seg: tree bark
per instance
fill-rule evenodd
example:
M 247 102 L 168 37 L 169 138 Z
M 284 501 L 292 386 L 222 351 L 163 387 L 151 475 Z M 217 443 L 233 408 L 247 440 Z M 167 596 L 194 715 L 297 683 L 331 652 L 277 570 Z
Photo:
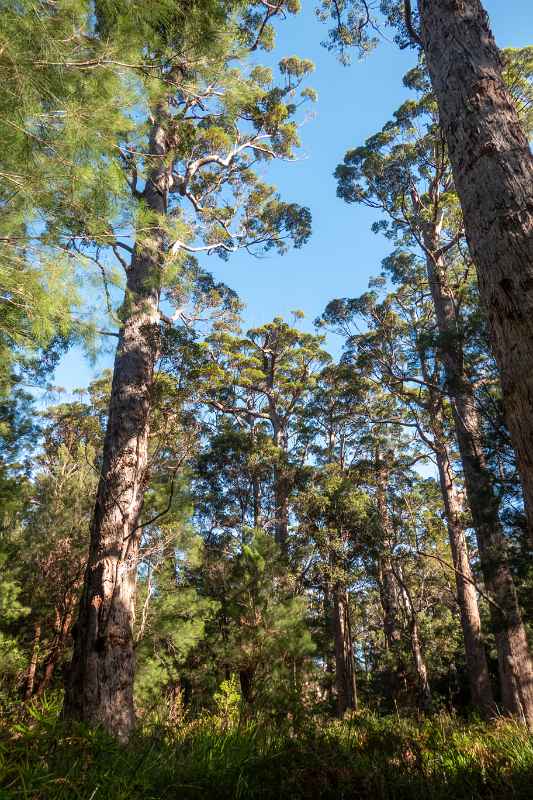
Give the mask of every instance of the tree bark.
M 433 436 L 433 449 L 435 454 L 455 575 L 457 598 L 461 619 L 467 669 L 472 704 L 478 708 L 485 719 L 492 718 L 496 708 L 494 702 L 482 634 L 477 595 L 472 575 L 466 538 L 461 518 L 462 512 L 462 504 L 455 487 L 454 475 L 445 430 L 443 399 L 442 394 L 432 384 L 424 352 L 419 353 L 423 377 L 428 383 L 430 425 Z
M 73 631 L 74 652 L 65 692 L 64 717 L 102 726 L 122 741 L 129 739 L 135 720 L 133 697 L 134 653 L 132 627 L 140 530 L 139 523 L 148 473 L 148 444 L 153 376 L 158 353 L 160 272 L 166 237 L 156 222 L 149 235 L 137 241 L 127 276 L 122 325 L 115 359 L 107 429 L 104 444 L 103 461 L 91 531 L 90 549 L 78 617 Z M 144 202 L 158 216 L 166 213 L 166 169 L 163 158 L 166 152 L 165 132 L 161 123 L 157 122 L 151 127 L 150 154 L 156 158 L 157 167 L 152 170 L 143 193 Z
M 411 649 L 419 686 L 419 692 L 422 709 L 426 711 L 430 710 L 432 702 L 432 697 L 428 677 L 427 669 L 423 655 L 418 624 L 417 613 L 402 575 L 401 574 L 397 577 L 401 588 L 401 593 L 408 620 Z
M 381 552 L 378 562 L 378 569 L 380 588 L 380 598 L 384 615 L 383 619 L 386 648 L 391 654 L 394 664 L 393 671 L 390 677 L 391 689 L 391 694 L 396 697 L 400 691 L 401 683 L 405 676 L 405 668 L 401 652 L 402 633 L 401 629 L 399 611 L 398 585 L 393 570 L 391 555 L 393 544 L 393 535 L 387 500 L 387 491 L 389 472 L 387 465 L 378 449 L 376 453 L 376 500 L 382 534 Z
M 443 443 L 436 451 L 436 455 L 441 491 L 443 499 L 456 582 L 457 596 L 461 619 L 468 676 L 472 703 L 479 709 L 483 717 L 487 719 L 494 716 L 495 708 L 483 639 L 477 596 L 470 565 L 467 543 L 461 519 L 462 506 L 454 485 L 454 479 L 447 446 Z
M 44 663 L 44 669 L 43 676 L 36 690 L 36 694 L 40 696 L 50 685 L 57 667 L 64 653 L 68 636 L 72 621 L 75 599 L 71 604 L 70 608 L 64 609 L 62 616 L 60 611 L 56 609 L 58 620 L 55 634 L 50 652 Z
M 28 667 L 25 692 L 25 699 L 29 700 L 33 694 L 36 672 L 38 663 L 39 649 L 41 637 L 41 624 L 37 622 L 34 627 L 34 635 L 33 640 L 32 653 Z
M 488 313 L 493 346 L 500 371 L 507 422 L 516 452 L 528 519 L 529 539 L 533 546 L 533 160 L 528 141 L 502 77 L 502 61 L 480 0 L 418 0 L 421 28 L 421 40 L 438 104 L 441 124 L 445 133 L 456 188 L 462 208 L 468 242 L 477 269 L 481 299 Z M 531 721 L 533 711 L 526 714 Z
M 496 639 L 503 706 L 507 713 L 518 717 L 533 727 L 533 670 L 525 632 L 512 575 L 508 564 L 505 539 L 499 516 L 499 503 L 493 489 L 492 478 L 485 459 L 481 423 L 472 386 L 465 373 L 463 345 L 454 298 L 446 280 L 446 267 L 438 248 L 437 231 L 431 230 L 426 233 L 425 244 L 428 253 L 427 260 L 428 278 L 434 304 L 439 335 L 439 347 L 446 377 L 446 389 L 451 401 L 454 424 L 464 473 L 466 493 L 477 538 L 481 566 L 486 586 L 494 601 L 490 606 L 492 625 Z
M 335 681 L 337 700 L 337 714 L 339 718 L 343 717 L 347 710 L 357 710 L 357 697 L 354 654 L 347 593 L 343 587 L 338 583 L 333 586 L 332 601 L 333 625 L 335 644 Z

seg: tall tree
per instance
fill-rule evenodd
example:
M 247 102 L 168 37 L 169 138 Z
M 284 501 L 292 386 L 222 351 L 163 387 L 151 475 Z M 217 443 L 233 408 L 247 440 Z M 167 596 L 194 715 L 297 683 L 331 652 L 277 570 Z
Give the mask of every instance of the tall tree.
M 446 380 L 445 389 L 450 398 L 455 431 L 460 451 L 467 495 L 475 526 L 485 583 L 496 602 L 490 607 L 498 646 L 500 679 L 503 704 L 508 712 L 531 723 L 533 719 L 533 670 L 524 626 L 506 551 L 506 545 L 493 478 L 486 460 L 483 443 L 483 428 L 472 382 L 467 373 L 463 322 L 460 317 L 458 301 L 450 280 L 450 261 L 462 255 L 458 247 L 462 237 L 462 217 L 458 217 L 452 194 L 454 185 L 447 157 L 447 147 L 439 126 L 439 118 L 433 99 L 420 71 L 414 70 L 407 76 L 406 83 L 424 92 L 418 103 L 408 102 L 396 112 L 396 119 L 360 148 L 347 154 L 344 165 L 338 166 L 339 194 L 349 202 L 362 202 L 386 212 L 391 223 L 390 234 L 401 245 L 411 245 L 420 250 L 425 260 L 428 286 L 432 297 L 438 335 L 438 349 Z M 417 133 L 416 123 L 425 125 L 425 134 Z
M 271 87 L 271 72 L 257 67 L 247 76 L 229 63 L 258 45 L 269 32 L 263 24 L 272 16 L 268 8 L 265 18 L 245 14 L 240 28 L 223 3 L 145 5 L 141 3 L 97 4 L 98 35 L 124 47 L 142 91 L 138 102 L 147 122 L 116 143 L 130 195 L 130 207 L 124 211 L 135 231 L 135 246 L 113 236 L 112 251 L 126 272 L 124 300 L 118 316 L 120 321 L 101 474 L 91 532 L 90 554 L 75 632 L 74 654 L 66 689 L 64 715 L 101 724 L 121 739 L 127 739 L 134 725 L 133 687 L 134 653 L 131 626 L 135 594 L 137 558 L 142 528 L 140 518 L 149 469 L 148 449 L 156 363 L 160 352 L 161 329 L 174 321 L 159 308 L 163 298 L 180 317 L 184 286 L 177 273 L 190 253 L 211 252 L 227 255 L 240 247 L 283 250 L 286 236 L 300 246 L 309 234 L 309 212 L 281 202 L 272 189 L 259 181 L 252 169 L 254 161 L 290 156 L 297 140 L 293 116 L 298 105 L 288 100 L 312 64 L 295 58 L 281 61 L 282 87 Z M 132 256 L 127 264 L 123 252 Z

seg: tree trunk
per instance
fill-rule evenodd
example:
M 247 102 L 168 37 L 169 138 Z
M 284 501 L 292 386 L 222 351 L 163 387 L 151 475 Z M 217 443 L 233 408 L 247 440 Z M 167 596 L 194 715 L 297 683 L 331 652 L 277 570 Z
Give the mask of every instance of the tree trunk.
M 41 623 L 35 623 L 32 651 L 30 662 L 28 668 L 26 680 L 25 697 L 26 701 L 30 699 L 33 693 L 36 672 L 37 668 L 40 642 L 41 636 Z
M 50 652 L 44 663 L 44 670 L 42 679 L 37 687 L 36 694 L 40 696 L 50 685 L 56 669 L 64 653 L 69 632 L 72 623 L 74 600 L 71 605 L 70 609 L 65 609 L 62 618 L 60 611 L 56 610 L 58 621 L 55 634 Z
M 288 444 L 286 434 L 281 429 L 277 420 L 273 415 L 271 420 L 273 428 L 273 442 L 278 450 L 278 458 L 274 468 L 274 530 L 275 540 L 280 548 L 283 555 L 287 555 L 288 541 L 289 507 L 290 484 L 287 476 L 286 465 L 286 457 Z
M 468 676 L 472 703 L 479 709 L 483 717 L 487 719 L 494 715 L 495 708 L 483 639 L 476 589 L 473 580 L 465 534 L 461 521 L 461 503 L 454 486 L 453 474 L 447 447 L 444 443 L 436 452 L 439 479 L 445 510 L 449 538 L 455 572 L 455 578 L 463 635 Z
M 495 712 L 495 708 L 482 633 L 476 589 L 473 581 L 466 538 L 461 520 L 462 504 L 455 487 L 454 476 L 445 430 L 443 400 L 441 393 L 432 384 L 424 352 L 420 351 L 422 374 L 428 385 L 430 424 L 433 436 L 433 449 L 435 453 L 453 563 L 465 650 L 466 661 L 472 704 L 478 708 L 485 719 L 491 718 Z
M 440 119 L 445 134 L 457 192 L 461 203 L 469 246 L 477 269 L 481 299 L 488 313 L 493 346 L 500 371 L 506 416 L 517 458 L 528 518 L 529 540 L 533 546 L 533 158 L 526 135 L 520 124 L 515 106 L 503 82 L 501 57 L 494 41 L 483 6 L 479 0 L 418 0 L 421 25 L 421 39 L 439 109 Z M 524 710 L 525 715 L 532 721 L 533 712 Z
M 399 573 L 398 578 L 405 609 L 408 619 L 411 649 L 419 686 L 419 692 L 422 709 L 426 711 L 430 710 L 432 701 L 431 691 L 428 679 L 427 668 L 423 657 L 418 624 L 417 613 L 410 594 L 404 581 L 403 576 Z
M 149 235 L 137 242 L 128 273 L 121 330 L 115 360 L 107 428 L 104 444 L 103 461 L 91 531 L 90 549 L 78 617 L 73 631 L 74 653 L 66 686 L 64 717 L 100 725 L 123 741 L 128 740 L 134 725 L 133 681 L 134 661 L 132 623 L 135 594 L 137 559 L 140 536 L 139 522 L 148 474 L 148 445 L 151 398 L 155 364 L 158 355 L 160 271 L 165 242 L 162 230 L 155 224 Z M 145 203 L 158 215 L 166 213 L 165 165 L 162 157 L 147 182 L 143 195 Z M 161 124 L 155 123 L 151 131 L 150 154 L 161 157 L 166 153 L 165 133 Z
M 392 569 L 391 552 L 393 545 L 393 537 L 387 502 L 388 467 L 378 451 L 376 457 L 376 469 L 377 485 L 376 498 L 381 530 L 383 535 L 381 554 L 379 560 L 380 597 L 384 615 L 384 630 L 386 645 L 388 649 L 393 655 L 397 662 L 396 666 L 399 672 L 403 671 L 401 664 L 400 647 L 402 635 L 399 618 L 398 595 L 398 586 Z
M 462 335 L 459 327 L 454 299 L 446 281 L 446 268 L 442 256 L 438 256 L 438 243 L 435 231 L 426 236 L 428 278 L 435 308 L 437 324 L 440 339 L 439 346 L 446 377 L 446 389 L 451 401 L 454 424 L 462 462 L 467 497 L 477 538 L 481 566 L 486 586 L 494 601 L 490 606 L 492 624 L 496 639 L 503 708 L 533 727 L 533 671 L 527 640 L 512 576 L 507 559 L 505 538 L 499 517 L 499 503 L 493 489 L 491 474 L 487 466 L 483 449 L 481 423 L 472 387 L 465 374 Z
M 337 699 L 337 717 L 342 718 L 347 710 L 355 710 L 357 706 L 357 699 L 354 655 L 347 593 L 345 589 L 336 583 L 333 588 L 332 606 L 335 647 L 335 680 Z

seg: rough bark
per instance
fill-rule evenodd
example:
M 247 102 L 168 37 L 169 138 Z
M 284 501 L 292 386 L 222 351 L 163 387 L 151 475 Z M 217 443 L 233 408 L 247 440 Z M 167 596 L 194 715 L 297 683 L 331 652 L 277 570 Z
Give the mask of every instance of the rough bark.
M 155 224 L 150 234 L 137 242 L 128 272 L 121 331 L 115 359 L 107 429 L 104 444 L 103 461 L 91 530 L 90 550 L 77 622 L 74 627 L 74 653 L 66 685 L 64 717 L 101 725 L 120 740 L 127 740 L 133 729 L 135 716 L 133 698 L 134 654 L 132 630 L 137 561 L 140 533 L 139 523 L 147 477 L 150 410 L 154 369 L 158 352 L 160 266 L 165 243 L 163 231 Z M 166 212 L 165 168 L 161 157 L 146 184 L 143 194 L 145 204 L 159 216 Z M 150 155 L 162 157 L 166 151 L 165 131 L 160 123 L 154 123 L 150 139 Z
M 335 643 L 335 681 L 337 701 L 337 714 L 341 719 L 347 711 L 357 709 L 357 697 L 354 654 L 347 593 L 345 589 L 339 583 L 333 586 L 332 599 L 333 626 Z
M 499 516 L 499 503 L 493 488 L 492 477 L 484 456 L 481 422 L 472 386 L 465 372 L 463 345 L 453 294 L 446 282 L 446 267 L 438 247 L 438 231 L 433 229 L 425 234 L 428 277 L 434 304 L 439 335 L 439 347 L 446 378 L 446 390 L 451 400 L 453 418 L 464 474 L 466 494 L 474 525 L 485 584 L 494 601 L 490 607 L 492 625 L 496 639 L 503 706 L 506 712 L 526 721 L 528 725 L 533 726 L 533 671 L 527 640 L 512 576 L 507 559 L 505 539 Z
M 501 57 L 488 24 L 488 19 L 480 0 L 418 0 L 421 28 L 421 40 L 439 108 L 440 119 L 445 135 L 456 188 L 461 204 L 469 246 L 477 269 L 481 299 L 488 313 L 494 351 L 500 371 L 506 416 L 516 454 L 524 492 L 530 540 L 533 546 L 533 157 L 515 107 L 503 81 Z

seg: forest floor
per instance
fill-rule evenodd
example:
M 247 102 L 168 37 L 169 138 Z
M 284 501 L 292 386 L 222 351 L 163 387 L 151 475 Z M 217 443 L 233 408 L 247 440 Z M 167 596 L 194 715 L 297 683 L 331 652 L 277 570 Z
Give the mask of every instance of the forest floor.
M 517 724 L 501 720 L 489 726 L 481 723 L 466 724 L 443 714 L 420 722 L 396 716 L 380 717 L 362 712 L 343 722 L 306 722 L 293 730 L 262 722 L 229 722 L 217 715 L 172 725 L 162 723 L 139 731 L 126 748 L 101 733 L 80 728 L 68 730 L 58 721 L 57 712 L 44 705 L 17 721 L 5 719 L 0 723 L 0 799 L 23 798 L 27 800 L 202 800 L 206 799 L 279 800 L 335 799 L 380 800 L 531 800 L 533 789 L 533 737 Z

